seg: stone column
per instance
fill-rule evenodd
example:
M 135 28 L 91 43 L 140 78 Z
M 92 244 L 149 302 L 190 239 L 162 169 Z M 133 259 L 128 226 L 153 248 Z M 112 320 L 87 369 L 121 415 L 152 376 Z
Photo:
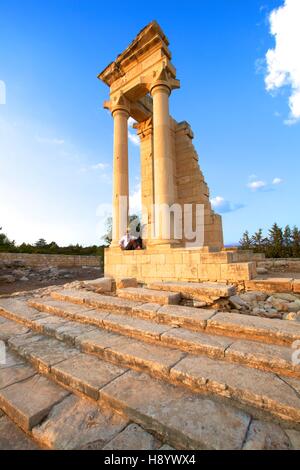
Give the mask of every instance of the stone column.
M 152 118 L 150 118 L 145 121 L 135 124 L 134 126 L 137 130 L 137 134 L 140 139 L 140 148 L 141 170 L 141 191 L 142 213 L 143 239 L 143 244 L 146 248 L 151 239 L 153 214 L 152 212 L 154 201 L 154 191 L 153 168 L 153 131 Z
M 169 98 L 171 90 L 166 81 L 158 80 L 152 86 L 150 91 L 153 99 L 153 142 L 154 164 L 154 199 L 155 207 L 171 206 L 174 202 L 174 185 L 173 164 L 171 143 L 169 105 Z M 164 209 L 156 213 L 155 222 L 157 230 L 155 244 L 171 243 L 171 237 L 166 240 L 165 235 L 167 228 L 166 223 L 167 221 Z
M 128 124 L 129 112 L 127 107 L 123 105 L 117 105 L 112 109 L 112 113 L 114 120 L 114 147 L 113 170 L 113 233 L 111 246 L 118 246 L 120 238 L 123 236 L 126 230 L 128 222 L 129 198 L 128 164 Z

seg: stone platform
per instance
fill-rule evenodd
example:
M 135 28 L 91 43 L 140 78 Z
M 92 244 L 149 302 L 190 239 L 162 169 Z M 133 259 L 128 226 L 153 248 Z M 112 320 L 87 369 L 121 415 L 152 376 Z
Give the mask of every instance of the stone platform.
M 139 282 L 146 283 L 161 281 L 189 281 L 194 282 L 211 281 L 232 282 L 247 281 L 256 278 L 256 265 L 258 261 L 262 259 L 262 255 L 246 251 L 215 251 L 211 248 L 207 247 L 199 248 L 175 248 L 168 246 L 163 246 L 149 247 L 145 250 L 123 251 L 117 247 L 105 249 L 105 276 L 117 279 L 123 277 L 135 277 Z

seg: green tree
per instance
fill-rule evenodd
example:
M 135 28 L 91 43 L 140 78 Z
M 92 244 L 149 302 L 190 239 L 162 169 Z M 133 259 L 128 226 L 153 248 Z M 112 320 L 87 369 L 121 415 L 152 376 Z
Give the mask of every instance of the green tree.
M 294 226 L 292 230 L 291 237 L 291 248 L 292 256 L 295 257 L 300 257 L 300 229 L 299 231 L 298 227 Z
M 47 247 L 47 243 L 45 239 L 41 238 L 35 243 L 35 246 L 38 248 L 43 248 Z
M 250 249 L 252 245 L 252 241 L 250 236 L 248 230 L 246 230 L 243 235 L 241 240 L 240 240 L 239 244 L 241 248 L 241 249 L 245 250 L 249 250 Z
M 263 230 L 260 228 L 251 238 L 251 243 L 253 247 L 255 252 L 263 252 L 264 250 L 266 241 L 264 237 L 263 236 Z
M 276 258 L 280 258 L 282 256 L 283 252 L 283 233 L 282 228 L 279 227 L 277 223 L 274 223 L 270 230 L 269 229 L 268 246 L 267 251 L 268 257 Z
M 15 248 L 15 241 L 11 241 L 7 236 L 7 235 L 2 232 L 2 227 L 0 227 L 0 251 L 13 251 Z
M 283 243 L 284 251 L 283 255 L 286 257 L 291 257 L 292 255 L 292 233 L 291 229 L 289 225 L 288 225 L 284 228 L 283 235 Z

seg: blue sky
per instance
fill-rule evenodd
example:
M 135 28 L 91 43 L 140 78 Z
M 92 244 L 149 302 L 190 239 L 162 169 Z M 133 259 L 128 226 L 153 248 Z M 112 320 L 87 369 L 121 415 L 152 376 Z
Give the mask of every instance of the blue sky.
M 6 85 L 6 104 L 0 105 L 0 224 L 9 237 L 18 241 L 34 242 L 41 237 L 61 243 L 99 243 L 103 230 L 103 215 L 111 202 L 111 191 L 113 122 L 111 116 L 101 107 L 108 96 L 108 88 L 97 79 L 97 74 L 122 51 L 142 28 L 153 19 L 157 20 L 168 37 L 181 88 L 173 92 L 171 98 L 171 113 L 177 121 L 186 120 L 192 125 L 200 164 L 210 188 L 216 211 L 222 212 L 226 244 L 238 241 L 244 230 L 266 229 L 273 223 L 299 225 L 300 121 L 298 113 L 300 92 L 299 71 L 299 52 L 300 37 L 289 23 L 299 13 L 297 24 L 300 20 L 300 9 L 270 20 L 270 13 L 284 4 L 284 0 L 200 0 L 184 3 L 177 1 L 153 1 L 149 3 L 107 2 L 96 0 L 0 0 L 0 81 Z M 139 148 L 133 136 L 129 143 L 130 164 L 131 202 L 134 211 L 139 193 Z M 295 8 L 297 0 L 287 0 L 286 8 Z

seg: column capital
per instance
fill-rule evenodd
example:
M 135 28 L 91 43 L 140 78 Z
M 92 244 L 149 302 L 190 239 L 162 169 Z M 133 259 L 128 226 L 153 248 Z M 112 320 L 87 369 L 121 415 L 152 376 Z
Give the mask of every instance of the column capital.
M 152 96 L 155 91 L 161 91 L 166 92 L 170 95 L 172 90 L 178 88 L 180 88 L 180 81 L 174 78 L 170 73 L 168 69 L 164 66 L 156 73 L 154 79 L 151 83 L 149 87 L 150 95 L 151 93 Z
M 121 92 L 118 96 L 113 99 L 104 102 L 104 108 L 110 110 L 111 114 L 113 115 L 113 117 L 116 112 L 123 112 L 129 115 L 130 115 L 130 104 L 129 102 Z
M 153 132 L 153 121 L 152 117 L 142 122 L 136 123 L 132 126 L 137 130 L 137 134 L 140 138 L 142 140 L 148 137 L 148 136 L 152 136 Z

